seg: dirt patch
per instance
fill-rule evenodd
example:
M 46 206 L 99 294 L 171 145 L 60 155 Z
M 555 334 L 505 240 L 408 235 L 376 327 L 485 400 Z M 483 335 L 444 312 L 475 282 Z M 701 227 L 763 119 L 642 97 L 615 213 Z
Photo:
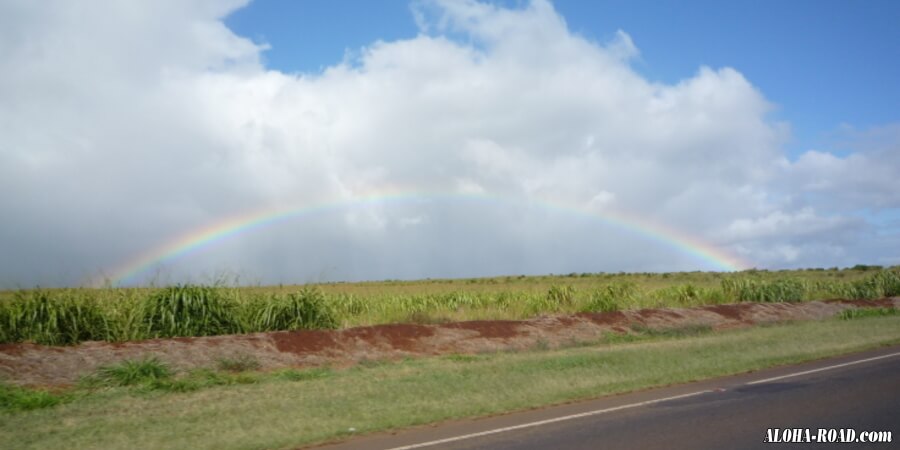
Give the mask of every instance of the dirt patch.
M 710 311 L 732 320 L 743 322 L 747 322 L 744 316 L 749 316 L 749 313 L 752 308 L 752 304 L 729 304 L 727 305 L 716 305 L 704 306 L 703 309 Z
M 477 332 L 479 337 L 488 339 L 509 338 L 515 337 L 521 334 L 520 327 L 526 322 L 522 321 L 488 321 L 480 320 L 476 321 L 461 322 L 442 325 L 442 328 L 471 330 Z
M 30 344 L 0 344 L 0 353 L 8 354 L 15 356 L 20 356 L 25 350 L 25 348 Z
M 358 340 L 365 344 L 376 345 L 381 346 L 401 351 L 414 352 L 418 350 L 419 342 L 423 339 L 434 335 L 433 326 L 408 324 L 387 324 L 367 327 L 360 327 L 344 330 L 340 332 L 340 337 L 346 339 Z
M 270 336 L 277 350 L 281 352 L 296 354 L 305 354 L 318 352 L 334 346 L 335 342 L 334 334 L 329 331 L 313 330 L 274 332 Z
M 76 382 L 80 376 L 91 374 L 99 367 L 124 360 L 154 356 L 180 370 L 215 366 L 219 359 L 239 355 L 251 356 L 266 370 L 284 367 L 306 367 L 323 365 L 346 366 L 365 360 L 380 360 L 434 354 L 491 352 L 510 349 L 553 348 L 573 342 L 593 342 L 610 332 L 627 333 L 635 323 L 653 329 L 669 329 L 688 326 L 707 326 L 717 329 L 744 327 L 754 324 L 794 320 L 813 320 L 831 317 L 846 309 L 868 307 L 900 307 L 900 297 L 880 300 L 835 300 L 819 302 L 769 304 L 750 303 L 679 309 L 649 309 L 603 313 L 583 313 L 567 316 L 546 316 L 520 321 L 475 321 L 432 325 L 392 324 L 337 330 L 295 331 L 191 338 L 161 339 L 123 343 L 89 342 L 67 347 L 50 347 L 26 343 L 0 345 L 0 379 L 23 385 L 63 385 Z
M 641 325 L 653 328 L 663 328 L 672 322 L 679 323 L 683 320 L 683 315 L 678 313 L 671 309 L 642 309 L 631 312 L 634 322 Z
M 579 313 L 576 317 L 581 317 L 586 319 L 597 325 L 604 326 L 627 323 L 628 319 L 623 312 L 616 311 L 615 312 L 599 313 Z

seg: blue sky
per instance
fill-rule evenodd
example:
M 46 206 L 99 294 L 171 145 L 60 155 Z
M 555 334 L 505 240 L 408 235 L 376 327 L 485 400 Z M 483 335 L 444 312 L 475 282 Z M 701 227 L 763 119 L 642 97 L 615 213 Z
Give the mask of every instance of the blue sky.
M 743 0 L 731 1 L 709 0 L 557 0 L 552 2 L 572 31 L 597 42 L 608 42 L 619 28 L 629 34 L 642 55 L 632 66 L 649 79 L 670 83 L 693 76 L 701 65 L 736 68 L 778 108 L 772 117 L 790 122 L 792 140 L 786 145 L 792 157 L 810 148 L 842 153 L 842 130 L 846 125 L 860 130 L 900 120 L 900 89 L 896 89 L 900 75 L 900 2 L 891 0 L 850 1 L 846 0 Z M 377 40 L 390 41 L 415 37 L 418 32 L 408 0 L 351 1 L 345 0 L 257 0 L 227 17 L 226 24 L 238 34 L 272 46 L 263 56 L 266 66 L 280 71 L 315 73 L 341 61 L 346 51 L 355 51 Z M 526 3 L 522 1 L 502 1 L 493 3 L 513 8 Z

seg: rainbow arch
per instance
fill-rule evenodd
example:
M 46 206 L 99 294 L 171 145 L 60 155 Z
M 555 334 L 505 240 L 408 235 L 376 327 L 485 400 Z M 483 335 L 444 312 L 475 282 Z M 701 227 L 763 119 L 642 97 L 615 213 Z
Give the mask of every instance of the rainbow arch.
M 741 271 L 753 266 L 746 261 L 713 244 L 662 223 L 652 221 L 639 216 L 619 211 L 606 211 L 600 212 L 558 202 L 530 199 L 521 199 L 483 193 L 442 193 L 400 192 L 368 195 L 351 199 L 323 202 L 292 207 L 279 207 L 256 210 L 234 215 L 189 231 L 130 259 L 113 270 L 110 279 L 115 286 L 126 283 L 154 266 L 179 259 L 221 241 L 237 235 L 251 232 L 279 222 L 350 208 L 387 203 L 399 203 L 426 200 L 450 201 L 469 200 L 519 204 L 538 207 L 556 212 L 571 213 L 591 217 L 611 226 L 659 243 L 696 258 L 722 271 Z

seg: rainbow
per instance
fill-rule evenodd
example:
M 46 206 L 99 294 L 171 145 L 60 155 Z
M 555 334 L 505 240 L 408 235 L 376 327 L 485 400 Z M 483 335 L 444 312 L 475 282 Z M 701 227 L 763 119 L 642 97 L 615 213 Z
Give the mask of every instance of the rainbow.
M 279 222 L 361 206 L 428 200 L 439 200 L 450 201 L 469 200 L 519 204 L 539 207 L 553 212 L 572 213 L 597 219 L 604 223 L 678 250 L 723 271 L 738 271 L 753 267 L 748 262 L 716 246 L 669 226 L 619 211 L 606 211 L 600 212 L 566 204 L 541 200 L 515 198 L 483 193 L 444 193 L 400 192 L 375 194 L 359 197 L 296 207 L 280 207 L 264 209 L 243 213 L 193 230 L 133 258 L 112 271 L 110 279 L 114 285 L 124 284 L 154 266 L 177 260 L 230 237 L 260 229 Z

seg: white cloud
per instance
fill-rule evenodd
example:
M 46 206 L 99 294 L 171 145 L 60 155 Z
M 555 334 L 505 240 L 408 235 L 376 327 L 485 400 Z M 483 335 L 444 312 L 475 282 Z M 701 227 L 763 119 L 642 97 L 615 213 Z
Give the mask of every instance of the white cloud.
M 630 234 L 526 205 L 528 199 L 572 205 L 591 211 L 622 210 L 673 226 L 750 258 L 759 266 L 826 265 L 852 257 L 881 258 L 884 251 L 857 242 L 872 235 L 870 224 L 846 214 L 848 205 L 800 202 L 801 194 L 854 192 L 845 201 L 862 198 L 875 207 L 896 208 L 896 152 L 855 154 L 843 158 L 814 151 L 787 163 L 782 147 L 787 127 L 769 120 L 770 102 L 736 69 L 701 67 L 694 76 L 672 85 L 650 82 L 632 69 L 629 62 L 640 54 L 630 35 L 620 29 L 611 42 L 602 45 L 572 33 L 548 1 L 535 1 L 517 10 L 469 1 L 427 1 L 413 4 L 421 35 L 407 40 L 371 43 L 354 58 L 315 74 L 290 75 L 260 66 L 262 47 L 229 31 L 220 20 L 243 3 L 173 1 L 136 3 L 6 2 L 0 7 L 0 205 L 5 214 L 0 233 L 5 249 L 0 265 L 0 283 L 73 283 L 187 232 L 249 210 L 354 200 L 385 191 L 465 193 L 523 200 L 506 204 L 429 198 L 322 210 L 205 250 L 171 266 L 175 274 L 208 272 L 224 265 L 265 281 L 304 281 L 325 271 L 332 278 L 386 278 L 532 272 L 695 269 L 701 263 Z M 840 239 L 822 239 L 839 229 Z M 836 181 L 852 179 L 853 189 Z
M 805 208 L 798 211 L 789 213 L 781 211 L 775 211 L 767 215 L 752 219 L 736 219 L 725 229 L 726 239 L 730 241 L 752 241 L 766 238 L 791 237 L 792 239 L 804 236 L 812 236 L 817 237 L 826 232 L 832 232 L 839 229 L 859 225 L 858 220 L 836 217 L 820 217 L 810 208 Z
M 861 209 L 883 210 L 900 208 L 900 191 L 897 187 L 897 181 L 900 177 L 900 123 L 861 132 L 850 131 L 846 144 L 857 151 L 842 157 L 828 152 L 812 150 L 806 152 L 788 166 L 792 188 L 809 194 L 828 207 L 848 210 Z

